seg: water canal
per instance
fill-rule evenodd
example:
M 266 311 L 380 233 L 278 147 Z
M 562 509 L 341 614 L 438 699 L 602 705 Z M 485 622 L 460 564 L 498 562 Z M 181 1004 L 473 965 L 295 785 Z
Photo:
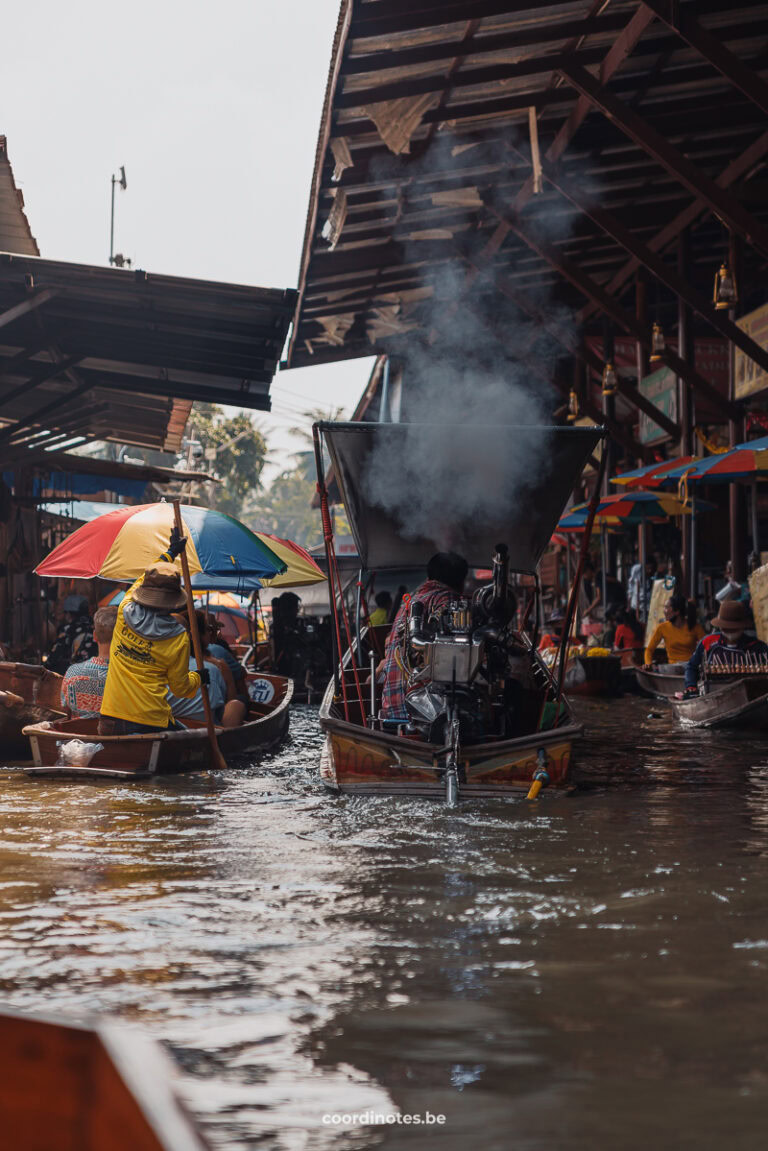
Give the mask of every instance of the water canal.
M 768 741 L 677 731 L 663 704 L 629 698 L 579 708 L 590 729 L 570 794 L 545 793 L 536 804 L 477 802 L 453 812 L 423 801 L 328 798 L 316 780 L 319 740 L 313 709 L 297 709 L 291 742 L 273 757 L 241 771 L 131 785 L 50 783 L 2 770 L 0 858 L 0 1000 L 13 1008 L 67 1013 L 108 1012 L 145 1028 L 168 1045 L 183 1069 L 185 1092 L 216 1147 L 303 1149 L 397 1147 L 495 1150 L 687 1148 L 750 1151 L 764 1146 L 768 1120 Z M 446 1116 L 445 1125 L 348 1129 L 323 1116 L 393 1111 Z

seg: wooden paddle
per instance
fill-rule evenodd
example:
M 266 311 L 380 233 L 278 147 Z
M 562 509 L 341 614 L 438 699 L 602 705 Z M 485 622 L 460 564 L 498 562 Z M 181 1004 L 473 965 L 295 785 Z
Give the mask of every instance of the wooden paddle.
M 186 549 L 182 549 L 180 555 L 190 626 L 190 633 L 198 671 L 202 673 L 205 666 L 194 604 Z M 227 765 L 218 745 L 207 686 L 201 681 L 201 692 L 206 723 L 213 759 L 213 766 L 220 769 Z M 175 525 L 179 535 L 183 537 L 184 532 L 179 499 L 173 499 Z

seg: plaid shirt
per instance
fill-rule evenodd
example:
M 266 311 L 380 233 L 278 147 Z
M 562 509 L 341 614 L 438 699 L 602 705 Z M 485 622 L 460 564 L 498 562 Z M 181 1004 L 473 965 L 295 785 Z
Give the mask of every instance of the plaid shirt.
M 382 718 L 407 721 L 408 716 L 405 706 L 405 683 L 403 673 L 397 661 L 397 656 L 402 657 L 402 648 L 407 626 L 410 605 L 415 602 L 424 603 L 425 620 L 429 618 L 430 614 L 445 607 L 457 598 L 457 593 L 441 582 L 434 580 L 427 580 L 412 595 L 409 601 L 404 601 L 395 618 L 386 645 L 385 663 L 381 713 Z
M 107 657 L 97 656 L 82 662 L 71 665 L 65 673 L 61 689 L 61 700 L 63 708 L 69 708 L 74 717 L 92 718 L 99 717 L 106 680 L 109 661 Z

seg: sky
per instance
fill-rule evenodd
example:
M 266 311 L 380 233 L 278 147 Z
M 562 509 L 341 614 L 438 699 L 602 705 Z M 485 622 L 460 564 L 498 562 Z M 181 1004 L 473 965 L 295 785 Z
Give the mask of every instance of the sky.
M 4 48 L 0 80 L 0 135 L 7 136 L 9 156 L 42 257 L 108 265 L 111 176 L 125 166 L 128 189 L 116 191 L 115 250 L 151 272 L 277 288 L 296 287 L 320 117 L 340 0 L 135 0 L 120 4 L 111 0 L 27 0 L 8 7 L 3 16 Z M 279 373 L 272 387 L 273 413 L 255 413 L 256 423 L 269 433 L 271 475 L 288 463 L 290 452 L 304 446 L 290 432 L 307 408 L 351 412 L 367 381 L 373 360 L 362 359 Z

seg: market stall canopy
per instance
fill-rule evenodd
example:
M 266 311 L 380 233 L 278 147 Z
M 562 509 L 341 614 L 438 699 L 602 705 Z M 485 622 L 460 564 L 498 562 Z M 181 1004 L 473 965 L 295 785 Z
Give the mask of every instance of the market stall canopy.
M 81 436 L 177 451 L 192 401 L 199 400 L 269 410 L 269 389 L 291 320 L 296 298 L 294 290 L 269 289 L 160 275 L 144 271 L 73 264 L 0 252 L 0 444 L 5 462 L 10 453 L 22 457 L 33 435 L 36 446 Z
M 432 553 L 451 549 L 463 555 L 471 566 L 487 566 L 498 541 L 508 544 L 511 570 L 533 572 L 584 465 L 605 433 L 598 427 L 569 428 L 540 426 L 320 423 L 319 427 L 327 445 L 360 557 L 366 569 L 424 568 Z
M 768 476 L 768 435 L 755 440 L 739 444 L 727 451 L 707 456 L 695 461 L 692 465 L 678 467 L 668 473 L 668 479 L 675 483 L 684 478 L 688 481 L 700 481 L 704 483 L 728 483 L 740 480 L 751 481 Z M 697 500 L 697 509 L 701 502 Z

